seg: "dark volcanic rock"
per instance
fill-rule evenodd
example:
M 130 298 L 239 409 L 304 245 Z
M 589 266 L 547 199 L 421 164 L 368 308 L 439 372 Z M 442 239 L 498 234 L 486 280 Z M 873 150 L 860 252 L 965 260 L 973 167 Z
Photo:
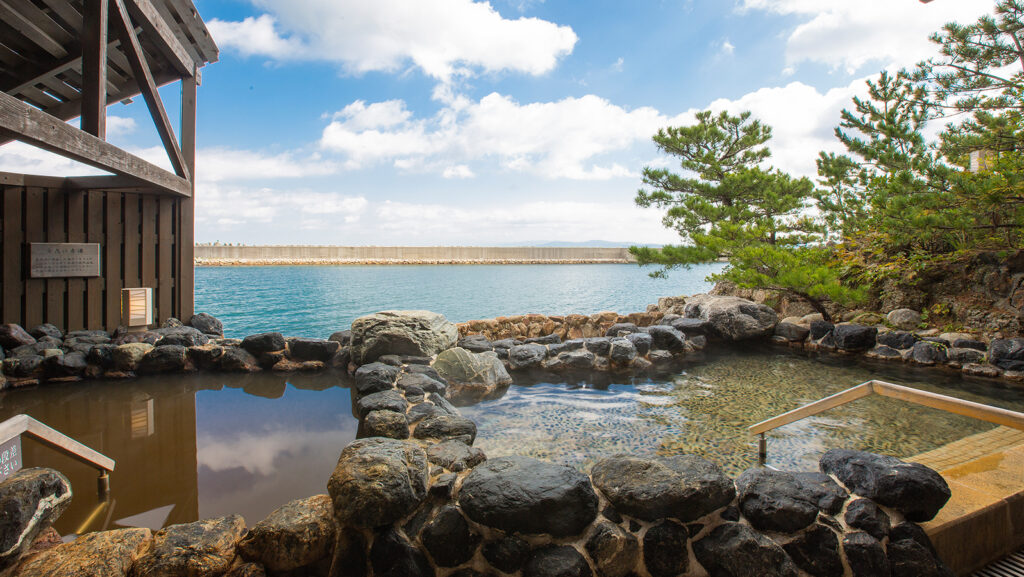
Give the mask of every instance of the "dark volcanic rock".
M 621 366 L 628 366 L 638 355 L 638 351 L 631 341 L 625 338 L 616 338 L 611 341 L 608 357 L 611 362 Z
M 0 325 L 0 346 L 9 350 L 25 345 L 30 345 L 36 343 L 36 339 L 22 328 L 19 324 L 8 323 Z
M 451 348 L 438 354 L 433 367 L 444 379 L 448 384 L 447 395 L 453 403 L 468 404 L 502 396 L 513 381 L 502 362 L 494 352 L 473 353 L 461 348 Z
M 910 359 L 915 363 L 927 366 L 944 363 L 947 359 L 946 348 L 938 344 L 927 341 L 918 341 L 913 347 L 911 352 Z
M 547 353 L 546 347 L 539 344 L 525 344 L 513 347 L 509 351 L 509 361 L 511 370 L 520 370 L 539 367 Z
M 652 348 L 656 350 L 664 350 L 673 353 L 683 352 L 685 349 L 685 344 L 686 336 L 681 332 L 668 326 L 651 326 L 648 334 L 652 337 Z
M 549 358 L 543 365 L 546 369 L 555 371 L 568 370 L 581 370 L 593 368 L 596 357 L 592 352 L 585 350 L 570 350 L 559 353 L 555 358 Z
M 533 551 L 523 569 L 522 577 L 592 577 L 592 572 L 586 560 L 575 548 L 568 546 L 548 546 Z
M 827 452 L 819 461 L 822 472 L 833 475 L 854 493 L 873 500 L 877 503 L 903 512 L 909 520 L 919 522 L 931 520 L 950 498 L 951 493 L 945 481 L 939 474 L 925 466 L 915 463 L 908 463 L 892 457 L 842 449 L 834 449 Z
M 415 427 L 414 437 L 418 439 L 433 439 L 444 440 L 468 436 L 470 446 L 475 439 L 477 431 L 475 423 L 471 420 L 460 416 L 450 415 L 438 415 L 425 418 Z
M 328 482 L 328 492 L 333 500 L 336 518 L 339 524 L 368 528 L 378 527 L 392 523 L 412 512 L 426 496 L 428 464 L 425 453 L 419 446 L 412 442 L 381 438 L 372 438 L 354 441 L 342 451 L 337 465 Z
M 419 549 L 411 544 L 394 528 L 384 528 L 380 533 L 376 534 L 370 552 L 370 561 L 373 571 L 373 575 L 380 577 L 432 577 L 436 574 L 426 557 Z
M 259 562 L 271 572 L 286 572 L 314 564 L 330 556 L 335 539 L 335 527 L 331 501 L 329 495 L 317 495 L 311 497 L 290 502 L 274 511 L 263 520 L 252 527 L 238 545 L 238 551 L 246 560 Z
M 890 526 L 890 520 L 887 514 L 872 501 L 868 499 L 857 499 L 850 503 L 845 514 L 845 521 L 849 526 L 866 532 L 876 539 L 881 540 L 889 534 Z
M 87 367 L 86 355 L 81 352 L 70 352 L 62 355 L 56 355 L 46 358 L 44 362 L 44 367 L 48 378 L 75 377 L 83 375 Z
M 560 337 L 556 334 L 552 333 L 544 336 L 528 338 L 523 342 L 526 344 L 532 344 L 551 345 L 560 343 L 561 341 Z
M 337 331 L 331 334 L 328 338 L 328 340 L 334 341 L 339 343 L 342 347 L 344 347 L 351 345 L 352 331 L 347 329 L 345 330 Z
M 210 314 L 201 312 L 192 316 L 187 324 L 205 334 L 215 336 L 223 336 L 223 323 L 219 320 Z
M 810 323 L 810 338 L 816 341 L 823 338 L 834 330 L 835 326 L 831 322 L 820 320 L 815 320 Z
M 421 540 L 425 548 L 438 566 L 445 567 L 455 567 L 469 560 L 474 554 L 481 540 L 480 536 L 471 530 L 468 523 L 454 506 L 448 505 L 441 508 L 423 530 Z
M 990 363 L 1002 369 L 1010 371 L 1024 371 L 1024 338 L 1017 338 L 1013 339 L 995 339 L 991 341 L 988 352 L 988 359 Z
M 643 459 L 627 455 L 616 455 L 596 463 L 592 470 L 594 485 L 608 498 L 618 512 L 648 521 L 669 517 L 676 518 L 684 522 L 692 521 L 728 505 L 735 496 L 735 488 L 732 482 L 717 465 L 694 455 L 688 455 L 655 459 Z
M 219 357 L 219 366 L 222 371 L 235 372 L 255 372 L 260 370 L 259 364 L 256 358 L 250 353 L 244 349 L 234 346 L 224 348 L 223 354 Z
M 864 351 L 874 347 L 876 340 L 877 332 L 877 328 L 856 324 L 839 324 L 834 327 L 833 331 L 833 335 L 837 348 L 848 351 Z
M 958 338 L 952 341 L 952 348 L 971 349 L 979 351 L 986 352 L 989 347 L 983 341 L 972 339 Z
M 816 503 L 820 511 L 829 515 L 835 515 L 840 511 L 850 494 L 840 486 L 829 476 L 821 473 L 809 472 L 800 472 L 791 474 L 802 486 L 802 491 L 811 501 Z
M 282 350 L 286 348 L 286 342 L 283 335 L 276 331 L 246 336 L 243 340 L 240 346 L 255 356 L 265 353 Z
M 443 415 L 449 414 L 444 410 L 429 402 L 423 402 L 412 406 L 407 414 L 408 419 L 410 423 L 416 423 L 430 416 Z
M 815 577 L 841 577 L 844 572 L 842 561 L 839 550 L 839 540 L 831 529 L 822 525 L 815 525 L 782 547 L 797 566 L 804 571 Z
M 152 548 L 136 562 L 133 572 L 134 577 L 191 577 L 197 575 L 221 575 L 228 569 L 235 557 L 236 544 L 246 531 L 245 522 L 239 514 L 215 519 L 210 519 L 166 527 L 155 534 Z
M 489 460 L 473 469 L 464 479 L 459 495 L 459 503 L 469 518 L 484 525 L 505 531 L 532 534 L 548 533 L 556 537 L 566 537 L 580 534 L 596 517 L 598 501 L 587 476 L 570 467 L 548 463 L 526 457 L 514 456 Z
M 802 325 L 786 322 L 781 322 L 774 328 L 774 335 L 782 337 L 791 342 L 800 342 L 805 340 L 810 333 L 809 328 Z
M 918 339 L 913 333 L 901 331 L 891 331 L 882 333 L 877 335 L 877 340 L 878 344 L 887 346 L 899 350 L 903 350 L 912 348 Z
M 665 520 L 649 528 L 644 535 L 643 550 L 644 564 L 652 577 L 675 577 L 687 572 L 689 559 L 686 553 L 689 534 L 685 526 L 670 520 Z
M 31 468 L 18 471 L 0 483 L 0 557 L 0 572 L 18 562 L 19 557 L 29 549 L 36 537 L 51 526 L 70 504 L 72 496 L 70 481 L 56 470 L 41 468 Z
M 44 360 L 42 356 L 36 355 L 26 355 L 24 356 L 6 358 L 3 362 L 3 373 L 7 376 L 19 378 L 25 378 L 35 376 L 41 369 L 42 364 Z
M 653 345 L 653 339 L 650 334 L 641 332 L 639 333 L 632 333 L 624 337 L 631 342 L 636 349 L 639 356 L 647 356 Z
M 633 323 L 615 323 L 606 331 L 605 336 L 610 337 L 617 337 L 626 334 L 635 333 L 639 331 L 639 329 L 637 325 Z
M 381 437 L 396 439 L 407 439 L 410 435 L 408 418 L 406 414 L 385 410 L 376 410 L 368 413 L 360 420 L 356 438 Z
M 49 337 L 60 340 L 63 340 L 63 335 L 59 328 L 50 323 L 44 323 L 33 328 L 29 331 L 30 335 L 36 339 L 40 339 L 44 337 Z
M 752 526 L 758 530 L 791 533 L 798 531 L 810 525 L 817 517 L 819 509 L 817 500 L 805 492 L 804 483 L 792 473 L 767 469 L 748 469 L 736 480 L 740 509 Z
M 145 355 L 139 364 L 138 370 L 141 373 L 149 374 L 180 371 L 185 367 L 187 356 L 187 351 L 186 347 L 179 345 L 162 345 L 154 348 Z
M 335 341 L 307 338 L 297 338 L 292 340 L 288 345 L 289 351 L 289 355 L 294 359 L 302 361 L 320 361 L 327 362 L 335 355 L 340 348 L 340 344 Z
M 86 356 L 86 360 L 88 364 L 95 365 L 105 370 L 109 368 L 113 365 L 113 351 L 116 347 L 110 344 L 98 344 L 92 346 Z
M 598 356 L 608 356 L 611 345 L 611 339 L 608 337 L 593 337 L 585 339 L 585 348 Z
M 356 403 L 356 414 L 358 418 L 362 418 L 371 411 L 376 411 L 380 410 L 396 412 L 404 415 L 410 405 L 403 396 L 400 390 L 391 389 L 370 394 L 359 399 Z
M 355 381 L 354 385 L 359 395 L 365 395 L 388 390 L 393 388 L 400 371 L 398 368 L 381 363 L 376 362 L 360 366 L 356 371 L 354 377 Z
M 696 336 L 707 336 L 710 331 L 710 326 L 708 322 L 702 319 L 696 318 L 681 318 L 673 320 L 669 323 L 675 329 L 685 334 L 687 338 L 692 338 Z
M 595 528 L 591 536 L 587 541 L 585 547 L 596 568 L 598 577 L 625 577 L 631 573 L 635 567 L 639 556 L 639 544 L 635 536 L 625 531 L 614 523 L 602 521 Z M 663 538 L 656 540 L 660 543 L 664 542 Z M 683 565 L 685 570 L 686 563 L 684 560 Z M 679 556 L 679 549 L 675 554 Z M 683 541 L 684 548 L 685 552 L 685 541 Z M 654 548 L 658 547 L 657 543 Z
M 483 335 L 469 335 L 458 340 L 457 346 L 475 353 L 490 351 L 494 350 L 494 347 L 490 341 Z
M 914 534 L 908 534 L 903 538 L 906 532 L 899 530 L 902 525 L 892 531 L 887 548 L 887 553 L 892 575 L 912 575 L 916 577 L 953 577 L 954 573 L 946 567 L 930 544 L 926 535 L 918 528 L 920 535 Z
M 482 548 L 483 555 L 490 565 L 505 573 L 514 573 L 519 570 L 526 561 L 530 550 L 529 544 L 522 540 L 513 536 L 506 536 L 487 543 Z
M 706 537 L 693 543 L 693 549 L 697 559 L 712 577 L 798 577 L 798 571 L 794 563 L 780 546 L 770 539 L 747 526 L 738 523 L 726 522 L 712 530 Z
M 177 345 L 186 347 L 193 346 L 200 346 L 209 343 L 210 339 L 207 335 L 191 327 L 185 327 L 175 327 L 158 329 L 154 332 L 162 337 L 155 344 L 155 346 L 172 345 Z
M 892 575 L 883 545 L 875 538 L 864 532 L 854 532 L 843 536 L 842 545 L 854 577 L 888 577 Z
M 472 468 L 486 460 L 484 452 L 479 449 L 471 447 L 460 441 L 451 440 L 432 445 L 426 449 L 429 462 L 454 472 L 459 472 Z
M 411 387 L 419 387 L 422 391 L 430 393 L 438 393 L 443 394 L 448 387 L 440 381 L 423 374 L 415 373 L 404 373 L 398 378 L 397 385 L 399 389 L 407 390 Z

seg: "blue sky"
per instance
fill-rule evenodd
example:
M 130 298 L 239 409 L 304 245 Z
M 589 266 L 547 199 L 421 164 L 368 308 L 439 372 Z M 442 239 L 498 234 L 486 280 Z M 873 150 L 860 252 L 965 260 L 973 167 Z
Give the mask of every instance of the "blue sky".
M 910 65 L 933 53 L 926 36 L 948 20 L 971 21 L 992 9 L 992 0 L 938 0 L 926 5 L 916 0 L 653 0 L 649 1 L 467 0 L 198 0 L 196 4 L 221 49 L 220 61 L 205 68 L 200 92 L 196 240 L 254 244 L 481 245 L 600 239 L 630 243 L 667 243 L 677 238 L 660 225 L 660 212 L 632 205 L 643 165 L 666 165 L 649 140 L 660 126 L 688 123 L 700 109 L 749 110 L 775 128 L 773 166 L 812 177 L 817 151 L 838 149 L 831 135 L 839 114 L 868 79 L 883 69 Z M 108 139 L 159 164 L 168 165 L 141 98 L 109 107 Z M 71 173 L 67 163 L 15 143 L 0 149 L 0 169 L 34 173 Z M 178 107 L 176 84 L 161 90 L 169 110 Z

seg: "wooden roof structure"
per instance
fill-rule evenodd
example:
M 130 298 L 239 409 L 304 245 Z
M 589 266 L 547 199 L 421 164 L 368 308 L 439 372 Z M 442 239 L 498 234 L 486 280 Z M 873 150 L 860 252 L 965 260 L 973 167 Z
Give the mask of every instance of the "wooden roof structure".
M 19 140 L 109 172 L 116 176 L 68 177 L 69 188 L 127 189 L 188 197 L 192 194 L 195 145 L 195 90 L 201 80 L 200 68 L 218 59 L 218 49 L 191 0 L 0 0 L 0 143 Z M 173 166 L 174 174 L 105 142 L 106 104 L 131 99 L 142 94 Z M 182 119 L 180 140 L 171 126 L 157 88 L 180 79 L 182 83 Z M 81 116 L 81 129 L 66 122 Z

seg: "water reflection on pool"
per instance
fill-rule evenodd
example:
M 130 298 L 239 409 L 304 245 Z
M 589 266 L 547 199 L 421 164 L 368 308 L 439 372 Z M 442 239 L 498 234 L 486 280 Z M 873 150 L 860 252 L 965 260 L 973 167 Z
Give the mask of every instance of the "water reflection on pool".
M 23 448 L 25 465 L 56 467 L 71 478 L 76 497 L 56 527 L 62 533 L 130 526 L 156 527 L 239 512 L 252 524 L 286 501 L 323 492 L 341 449 L 355 438 L 356 427 L 349 384 L 336 374 L 284 376 L 266 373 L 254 375 L 177 375 L 134 380 L 55 385 L 0 392 L 0 420 L 24 412 L 117 460 L 108 505 L 98 507 L 94 470 L 26 439 Z M 1017 410 L 1024 410 L 1024 392 L 1019 388 L 999 388 L 994 382 L 964 379 L 958 374 L 832 358 L 815 360 L 783 349 L 712 353 L 671 374 L 656 378 L 631 378 L 588 375 L 579 379 L 523 377 L 502 398 L 461 409 L 480 426 L 477 444 L 490 456 L 525 454 L 586 468 L 600 457 L 621 452 L 643 455 L 697 453 L 715 460 L 733 474 L 754 463 L 756 445 L 745 430 L 751 424 L 873 378 L 877 378 Z M 776 431 L 769 442 L 771 464 L 782 467 L 812 468 L 825 448 L 848 446 L 906 457 L 992 427 L 988 424 L 887 399 L 868 398 Z

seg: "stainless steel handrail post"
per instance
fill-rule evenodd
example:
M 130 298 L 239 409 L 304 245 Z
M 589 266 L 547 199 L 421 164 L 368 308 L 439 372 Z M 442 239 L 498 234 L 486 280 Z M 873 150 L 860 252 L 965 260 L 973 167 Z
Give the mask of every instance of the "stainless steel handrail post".
M 763 468 L 766 464 L 767 458 L 767 444 L 766 437 L 765 433 L 761 433 L 759 437 L 758 446 L 758 466 Z

